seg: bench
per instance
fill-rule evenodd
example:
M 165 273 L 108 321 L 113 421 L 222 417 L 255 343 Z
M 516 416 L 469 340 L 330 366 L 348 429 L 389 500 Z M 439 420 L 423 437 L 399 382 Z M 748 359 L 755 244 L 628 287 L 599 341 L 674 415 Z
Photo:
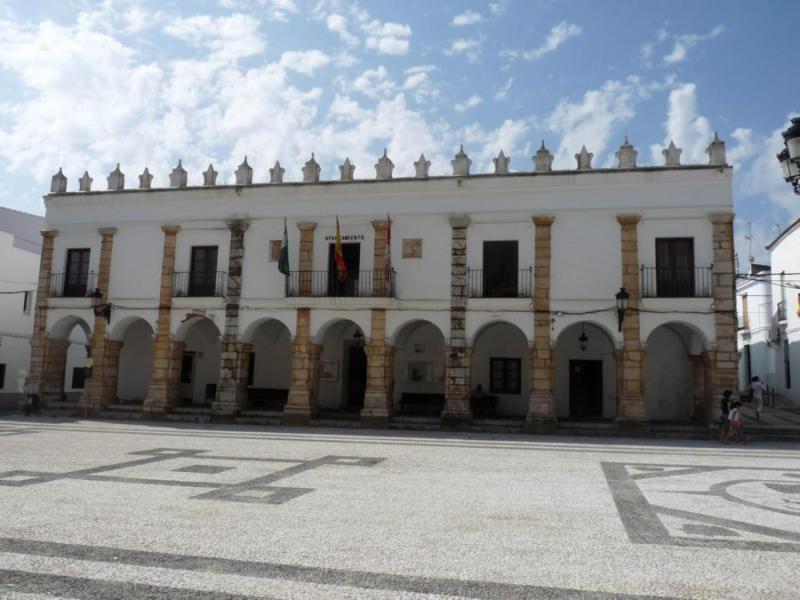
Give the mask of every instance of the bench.
M 420 393 L 402 392 L 400 400 L 401 412 L 405 413 L 428 414 L 434 414 L 438 416 L 443 410 L 445 401 L 444 394 L 430 393 Z
M 248 400 L 248 404 L 250 408 L 260 408 L 266 410 L 271 410 L 282 411 L 287 403 L 288 397 L 288 389 L 266 388 L 260 388 L 250 387 L 247 394 Z
M 496 416 L 496 412 L 498 400 L 497 396 L 491 395 L 487 395 L 480 399 L 472 399 L 472 409 L 475 417 L 480 417 L 485 415 L 493 417 Z

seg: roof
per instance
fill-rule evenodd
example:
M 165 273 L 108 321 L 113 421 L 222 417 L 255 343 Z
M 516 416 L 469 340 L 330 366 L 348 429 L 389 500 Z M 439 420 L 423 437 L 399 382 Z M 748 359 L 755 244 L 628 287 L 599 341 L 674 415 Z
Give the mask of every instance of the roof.
M 0 231 L 8 233 L 14 236 L 13 246 L 36 254 L 40 254 L 41 248 L 41 238 L 40 231 L 45 227 L 45 220 L 43 217 L 0 206 Z
M 798 218 L 783 231 L 769 244 L 764 248 L 771 251 L 790 234 L 794 232 L 800 225 L 800 218 Z

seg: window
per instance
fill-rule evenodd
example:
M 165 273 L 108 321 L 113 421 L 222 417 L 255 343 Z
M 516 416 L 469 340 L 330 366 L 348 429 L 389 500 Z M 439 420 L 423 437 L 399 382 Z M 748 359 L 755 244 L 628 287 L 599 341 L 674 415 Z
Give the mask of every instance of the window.
M 5 379 L 6 365 L 1 363 L 0 363 L 0 389 L 1 391 L 4 387 L 5 383 Z
M 483 256 L 482 297 L 508 298 L 517 296 L 518 258 L 518 241 L 484 241 L 483 246 Z
M 695 275 L 693 249 L 693 238 L 656 238 L 656 291 L 658 297 L 693 297 L 695 292 Z
M 192 246 L 189 282 L 189 296 L 212 296 L 216 295 L 217 264 L 218 246 Z
M 490 392 L 504 394 L 519 394 L 521 391 L 521 360 L 513 358 L 490 358 Z
M 71 385 L 72 389 L 84 389 L 85 384 L 86 372 L 86 367 L 74 367 L 72 374 L 72 380 Z
M 86 296 L 88 291 L 88 279 L 89 269 L 90 249 L 86 248 L 82 249 L 68 249 L 63 295 L 66 297 L 79 297 Z
M 32 301 L 33 297 L 33 292 L 29 291 L 25 291 L 23 295 L 23 314 L 27 315 L 31 314 Z

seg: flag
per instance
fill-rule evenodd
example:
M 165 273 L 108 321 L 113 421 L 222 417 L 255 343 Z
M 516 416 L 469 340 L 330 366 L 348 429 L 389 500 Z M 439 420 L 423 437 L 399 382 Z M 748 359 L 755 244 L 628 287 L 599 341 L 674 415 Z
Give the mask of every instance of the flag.
M 284 219 L 284 231 L 280 251 L 280 255 L 278 264 L 278 268 L 281 273 L 287 276 L 290 274 L 290 270 L 288 252 L 288 237 L 286 219 Z
M 338 219 L 338 215 L 336 218 L 336 230 L 334 254 L 334 259 L 338 280 L 343 283 L 346 282 L 348 277 L 347 266 L 343 255 L 341 239 L 341 233 Z
M 392 296 L 392 274 L 391 251 L 391 219 L 387 213 L 387 233 L 385 253 L 384 272 L 384 276 L 386 284 L 386 289 L 389 296 Z

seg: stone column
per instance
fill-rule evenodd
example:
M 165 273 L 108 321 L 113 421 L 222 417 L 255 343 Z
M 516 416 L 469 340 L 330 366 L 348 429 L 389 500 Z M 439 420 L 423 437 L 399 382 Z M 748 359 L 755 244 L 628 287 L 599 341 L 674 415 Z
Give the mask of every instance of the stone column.
M 387 285 L 385 278 L 385 262 L 387 253 L 391 251 L 388 245 L 388 239 L 389 220 L 376 220 L 371 222 L 374 229 L 373 262 L 373 283 L 372 296 L 382 296 L 386 295 Z
M 640 321 L 639 317 L 640 297 L 639 281 L 640 273 L 638 254 L 638 235 L 637 226 L 641 219 L 640 215 L 618 215 L 617 219 L 621 228 L 621 258 L 622 284 L 630 294 L 629 307 L 623 322 L 623 346 L 621 354 L 621 360 L 617 362 L 617 369 L 621 370 L 621 387 L 618 391 L 617 414 L 617 429 L 624 433 L 634 433 L 647 427 L 646 405 L 644 394 L 644 355 L 640 337 Z
M 40 393 L 45 408 L 48 402 L 59 401 L 63 399 L 67 352 L 70 341 L 45 337 L 44 339 L 43 368 L 39 385 Z
M 530 356 L 530 396 L 527 423 L 528 430 L 541 433 L 553 433 L 558 429 L 553 398 L 553 372 L 554 364 L 550 338 L 550 325 L 551 237 L 551 227 L 554 220 L 554 216 L 542 215 L 533 217 L 535 228 L 534 285 L 533 307 L 534 311 L 534 325 L 533 329 L 534 343 Z
M 174 342 L 168 341 L 167 350 L 168 357 L 166 399 L 166 405 L 164 410 L 171 406 L 181 403 L 182 399 L 181 379 L 182 363 L 183 356 L 186 345 L 184 342 Z
M 465 330 L 466 323 L 467 285 L 466 249 L 467 245 L 467 230 L 471 221 L 467 215 L 452 216 L 449 221 L 452 229 L 451 250 L 451 314 L 450 345 L 446 348 L 445 365 L 445 405 L 442 415 L 442 427 L 459 427 L 468 424 L 472 417 L 470 402 L 470 371 L 471 350 L 468 346 Z
M 365 349 L 367 360 L 367 381 L 364 402 L 364 407 L 361 413 L 361 422 L 363 426 L 383 427 L 387 425 L 392 412 L 393 390 L 393 370 L 394 348 L 386 343 L 385 337 L 386 333 L 386 317 L 384 309 L 373 309 L 371 316 L 371 338 Z
M 316 222 L 298 222 L 297 226 L 300 232 L 298 275 L 299 296 L 310 296 L 312 292 L 314 241 L 314 234 L 316 226 Z
M 105 364 L 104 368 L 105 376 L 105 381 L 104 388 L 108 393 L 108 401 L 106 405 L 117 400 L 118 383 L 120 354 L 123 344 L 121 340 L 106 340 L 105 345 Z
M 31 354 L 29 371 L 25 390 L 26 394 L 35 394 L 43 399 L 43 376 L 46 368 L 47 340 L 46 334 L 49 291 L 49 275 L 52 269 L 52 264 L 54 240 L 58 234 L 58 230 L 43 230 L 41 234 L 43 239 L 40 257 L 40 263 L 36 295 L 33 328 L 31 340 Z M 28 399 L 24 397 L 20 408 L 23 409 Z
M 297 329 L 295 338 L 291 345 L 291 370 L 290 383 L 287 403 L 284 410 L 283 421 L 284 425 L 307 425 L 312 417 L 317 411 L 317 389 L 319 365 L 319 357 L 322 347 L 312 343 L 310 336 L 310 308 L 298 308 L 297 313 Z
M 108 367 L 110 363 L 110 358 L 107 354 L 107 328 L 108 322 L 104 316 L 95 316 L 93 329 L 90 341 L 90 354 L 93 362 L 91 377 L 87 379 L 81 399 L 81 408 L 85 414 L 99 411 L 116 398 L 116 385 L 112 386 L 108 378 Z M 109 287 L 113 242 L 113 237 L 118 229 L 111 227 L 97 230 L 101 236 L 101 245 L 97 286 L 102 297 L 98 301 L 104 303 L 109 302 Z
M 247 370 L 241 373 L 241 345 L 238 340 L 239 328 L 239 306 L 241 294 L 241 281 L 244 252 L 244 234 L 250 225 L 245 221 L 233 221 L 227 225 L 231 233 L 226 295 L 226 314 L 225 329 L 223 333 L 219 383 L 216 398 L 212 405 L 212 413 L 224 417 L 232 417 L 242 409 L 246 401 L 247 385 Z
M 721 397 L 724 390 L 731 390 L 736 398 L 738 384 L 737 369 L 738 361 L 735 304 L 735 285 L 733 235 L 733 213 L 710 215 L 713 228 L 713 301 L 716 343 L 711 368 L 711 392 L 708 402 Z M 705 415 L 710 421 L 714 420 L 716 413 L 709 405 Z
M 170 334 L 172 291 L 177 235 L 181 227 L 177 225 L 165 225 L 161 227 L 164 234 L 164 241 L 159 299 L 158 321 L 154 343 L 152 376 L 143 408 L 146 413 L 164 414 L 171 405 L 179 399 L 180 383 L 180 373 L 183 343 L 180 348 L 181 354 L 176 357 Z M 177 399 L 175 389 L 177 384 Z

